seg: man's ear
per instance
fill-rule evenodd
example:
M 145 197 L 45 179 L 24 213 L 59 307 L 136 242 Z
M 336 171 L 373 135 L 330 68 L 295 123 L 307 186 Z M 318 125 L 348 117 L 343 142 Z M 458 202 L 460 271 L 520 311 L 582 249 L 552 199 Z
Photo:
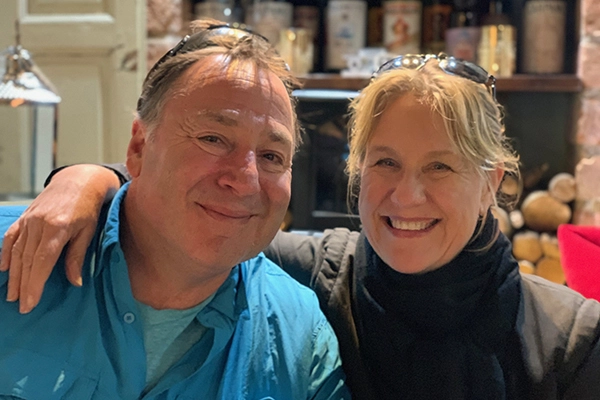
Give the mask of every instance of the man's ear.
M 133 177 L 137 177 L 140 175 L 142 167 L 143 153 L 147 138 L 147 130 L 143 123 L 138 119 L 136 118 L 132 125 L 132 134 L 127 151 L 127 159 L 126 164 L 129 174 Z

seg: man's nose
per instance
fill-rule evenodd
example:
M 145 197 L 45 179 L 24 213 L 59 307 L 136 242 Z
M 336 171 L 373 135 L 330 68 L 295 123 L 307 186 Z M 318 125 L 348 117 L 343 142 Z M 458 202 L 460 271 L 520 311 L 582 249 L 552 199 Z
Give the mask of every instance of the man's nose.
M 225 170 L 220 176 L 219 182 L 222 186 L 232 188 L 239 196 L 246 196 L 253 195 L 260 192 L 259 172 L 255 153 L 250 151 L 245 154 L 236 155 L 225 161 L 226 165 L 224 166 Z

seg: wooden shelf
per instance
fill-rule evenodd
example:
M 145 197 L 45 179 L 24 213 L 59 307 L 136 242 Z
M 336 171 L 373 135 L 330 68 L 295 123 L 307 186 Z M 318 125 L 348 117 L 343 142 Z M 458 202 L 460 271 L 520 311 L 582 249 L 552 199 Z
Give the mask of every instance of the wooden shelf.
M 534 75 L 518 74 L 508 78 L 497 78 L 497 92 L 571 92 L 575 93 L 582 90 L 582 84 L 578 77 L 574 75 Z M 329 74 L 322 73 L 318 74 L 310 74 L 300 78 L 304 85 L 303 89 L 324 89 L 347 90 L 361 90 L 369 81 L 369 79 L 363 78 L 344 78 L 337 74 Z

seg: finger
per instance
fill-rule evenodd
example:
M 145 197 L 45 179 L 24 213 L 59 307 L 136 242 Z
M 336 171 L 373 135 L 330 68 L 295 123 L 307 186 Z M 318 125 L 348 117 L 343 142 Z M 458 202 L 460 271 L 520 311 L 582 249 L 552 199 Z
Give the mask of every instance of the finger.
M 21 273 L 21 278 L 19 290 L 19 311 L 24 314 L 30 312 L 33 307 L 30 303 L 31 299 L 28 292 L 28 288 L 35 254 L 40 245 L 42 238 L 42 229 L 38 224 L 28 226 L 27 231 L 25 246 L 22 254 Z
M 19 300 L 19 291 L 21 282 L 22 266 L 22 256 L 25 245 L 25 238 L 27 235 L 27 225 L 20 228 L 20 233 L 17 239 L 10 248 L 7 247 L 4 249 L 10 252 L 10 262 L 9 275 L 6 300 L 12 302 Z
M 22 283 L 20 291 L 21 302 L 23 306 L 20 311 L 24 313 L 30 312 L 39 303 L 46 283 L 62 251 L 68 240 L 67 234 L 63 231 L 45 228 L 41 236 L 41 239 L 35 251 L 28 281 L 23 277 L 21 281 Z
M 20 223 L 21 222 L 17 221 L 12 224 L 6 232 L 5 232 L 2 246 L 2 250 L 0 254 L 0 271 L 7 271 L 9 268 L 11 260 L 11 251 L 15 242 L 19 236 L 20 230 Z
M 95 229 L 86 229 L 82 231 L 71 240 L 67 249 L 66 258 L 66 272 L 68 280 L 75 286 L 82 286 L 82 268 L 86 253 L 88 248 L 95 233 Z

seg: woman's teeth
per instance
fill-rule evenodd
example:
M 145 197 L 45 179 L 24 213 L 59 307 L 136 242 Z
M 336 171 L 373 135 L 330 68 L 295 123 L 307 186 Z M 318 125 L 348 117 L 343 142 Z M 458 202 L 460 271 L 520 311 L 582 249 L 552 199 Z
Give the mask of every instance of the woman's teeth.
M 428 228 L 434 225 L 438 220 L 420 221 L 417 222 L 413 221 L 401 221 L 397 220 L 389 219 L 390 224 L 393 228 L 401 230 L 414 231 L 423 230 Z

